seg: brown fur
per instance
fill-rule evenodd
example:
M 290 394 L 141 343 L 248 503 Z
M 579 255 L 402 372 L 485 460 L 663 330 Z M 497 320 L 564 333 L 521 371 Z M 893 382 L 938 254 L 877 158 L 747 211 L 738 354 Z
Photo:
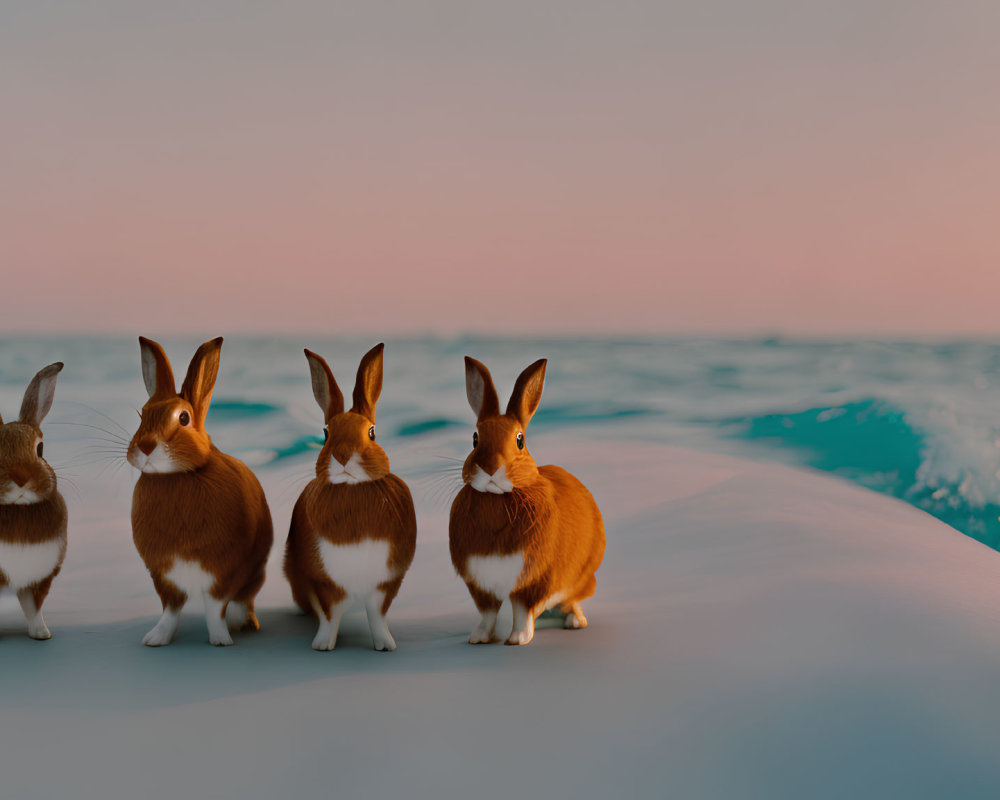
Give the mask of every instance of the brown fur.
M 464 485 L 451 506 L 449 540 L 452 561 L 481 612 L 498 609 L 504 599 L 477 585 L 467 566 L 470 556 L 503 556 L 524 552 L 526 564 L 509 598 L 527 608 L 532 620 L 542 611 L 547 600 L 561 594 L 563 612 L 576 613 L 585 625 L 579 603 L 593 594 L 597 584 L 595 574 L 603 559 L 605 536 L 601 514 L 593 497 L 580 481 L 559 466 L 537 467 L 526 446 L 519 450 L 516 435 L 523 433 L 540 400 L 544 377 L 545 360 L 533 364 L 520 375 L 506 412 L 500 415 L 498 397 L 488 370 L 479 362 L 467 357 L 467 392 L 477 420 L 478 442 L 463 465 Z M 514 489 L 500 495 L 479 491 L 469 484 L 478 468 L 493 476 L 502 465 L 505 469 Z
M 243 630 L 260 628 L 254 610 L 254 598 L 264 582 L 266 561 L 273 542 L 272 522 L 266 498 L 256 476 L 245 464 L 215 448 L 204 428 L 219 363 L 222 338 L 203 344 L 193 358 L 180 393 L 175 392 L 171 367 L 161 346 L 140 336 L 144 365 L 144 377 L 151 396 L 142 411 L 140 425 L 129 447 L 129 461 L 152 452 L 158 444 L 169 449 L 170 457 L 183 471 L 160 474 L 141 474 L 135 486 L 132 505 L 133 540 L 149 571 L 163 607 L 179 611 L 188 597 L 166 577 L 178 558 L 196 563 L 216 579 L 209 593 L 218 600 L 244 603 L 247 612 Z M 191 415 L 188 425 L 180 424 L 180 411 Z
M 263 491 L 253 473 L 240 461 L 219 451 L 213 446 L 205 463 L 194 471 L 158 475 L 141 475 L 134 490 L 132 509 L 133 540 L 156 585 L 164 606 L 179 609 L 187 598 L 164 577 L 178 559 L 196 562 L 217 579 L 210 593 L 219 600 L 227 599 L 247 604 L 247 620 L 252 623 L 253 599 L 263 584 L 264 568 L 273 540 L 271 521 Z
M 60 571 L 67 547 L 67 508 L 58 490 L 55 471 L 36 451 L 43 438 L 40 423 L 50 409 L 54 393 L 56 377 L 64 365 L 58 361 L 37 373 L 25 392 L 18 421 L 5 424 L 0 417 L 0 541 L 10 544 L 33 545 L 54 541 L 59 543 L 58 561 L 50 573 L 29 586 L 19 587 L 18 596 L 29 595 L 40 612 L 54 578 Z M 37 502 L 25 505 L 2 503 L 2 495 L 16 486 L 31 490 L 41 499 Z M 4 572 L 4 564 L 0 562 L 0 589 L 9 586 L 9 578 Z
M 416 542 L 416 520 L 411 494 L 405 483 L 389 471 L 389 461 L 385 451 L 367 434 L 375 422 L 375 409 L 382 383 L 382 344 L 367 353 L 359 367 L 351 410 L 345 412 L 342 394 L 328 365 L 320 356 L 306 350 L 313 379 L 314 396 L 324 413 L 328 437 L 317 458 L 316 477 L 305 487 L 294 508 L 286 548 L 284 568 L 295 602 L 308 614 L 316 616 L 312 601 L 315 597 L 325 617 L 330 618 L 331 607 L 346 598 L 345 589 L 331 579 L 323 567 L 318 543 L 322 539 L 336 545 L 347 545 L 369 539 L 389 542 L 388 566 L 393 578 L 371 589 L 383 592 L 381 614 L 387 612 L 413 559 Z M 329 482 L 331 457 L 344 465 L 356 452 L 369 480 L 354 484 L 333 484 Z

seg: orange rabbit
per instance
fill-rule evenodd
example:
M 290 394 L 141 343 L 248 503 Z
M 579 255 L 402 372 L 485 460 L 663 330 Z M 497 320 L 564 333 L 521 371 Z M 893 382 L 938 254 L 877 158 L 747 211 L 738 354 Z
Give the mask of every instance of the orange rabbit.
M 210 642 L 214 645 L 233 645 L 224 616 L 230 601 L 243 605 L 246 618 L 242 630 L 259 630 L 253 600 L 264 582 L 265 566 L 273 541 L 272 521 L 264 493 L 254 474 L 245 464 L 215 448 L 204 427 L 220 362 L 221 337 L 201 345 L 192 360 L 180 392 L 176 392 L 172 368 L 160 344 L 140 336 L 142 375 L 150 398 L 142 409 L 140 424 L 128 448 L 128 461 L 142 472 L 134 489 L 132 508 L 133 540 L 149 571 L 163 606 L 163 615 L 142 641 L 149 646 L 169 645 L 176 632 L 181 610 L 191 595 L 202 595 Z
M 319 627 L 311 646 L 317 650 L 332 650 L 335 646 L 342 614 L 358 599 L 364 603 L 375 650 L 393 651 L 397 647 L 384 618 L 414 557 L 416 538 L 416 520 L 411 495 L 405 482 L 390 472 L 387 453 L 375 442 L 375 407 L 382 388 L 383 343 L 365 354 L 358 369 L 351 410 L 344 412 L 344 398 L 325 359 L 305 349 L 311 372 L 314 397 L 324 413 L 326 441 L 317 458 L 316 476 L 303 491 L 295 505 L 286 546 L 284 569 L 296 603 L 307 613 L 318 617 Z
M 472 644 L 493 642 L 497 616 L 504 598 L 509 596 L 513 610 L 513 628 L 505 644 L 527 644 L 533 638 L 535 618 L 543 611 L 558 605 L 566 613 L 565 628 L 582 628 L 588 625 L 579 603 L 595 593 L 596 572 L 603 558 L 605 539 L 603 520 L 592 495 L 577 478 L 558 466 L 537 466 L 525 445 L 525 429 L 538 406 L 543 388 L 546 360 L 539 360 L 523 371 L 517 381 L 505 413 L 501 415 L 497 393 L 487 367 L 474 359 L 465 357 L 467 398 L 478 420 L 472 449 L 463 466 L 462 475 L 465 484 L 451 506 L 449 531 L 450 551 L 454 568 L 465 581 L 482 619 L 468 639 Z
M 16 593 L 27 621 L 29 637 L 46 640 L 52 636 L 42 616 L 41 608 L 53 579 L 59 572 L 66 552 L 67 538 L 67 508 L 58 490 L 55 472 L 43 458 L 41 422 L 52 405 L 57 377 L 64 364 L 57 362 L 46 367 L 36 374 L 25 392 L 18 420 L 5 424 L 0 418 L 0 590 L 8 586 Z

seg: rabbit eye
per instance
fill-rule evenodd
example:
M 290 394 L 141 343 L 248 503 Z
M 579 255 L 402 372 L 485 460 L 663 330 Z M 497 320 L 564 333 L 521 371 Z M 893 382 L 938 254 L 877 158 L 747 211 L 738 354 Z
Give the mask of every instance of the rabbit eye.
M 474 448 L 478 447 L 479 439 L 479 435 L 477 431 L 476 430 L 473 434 L 473 446 Z
M 368 433 L 368 435 L 370 440 L 375 441 L 376 436 L 375 433 L 375 426 L 373 425 L 369 428 Z
M 517 446 L 519 450 L 523 450 L 525 445 L 525 438 L 523 432 L 518 432 L 516 439 Z
M 326 442 L 327 441 L 329 437 L 329 433 L 327 428 L 324 428 L 323 431 L 324 442 Z
M 180 413 L 178 420 L 181 426 L 185 426 L 189 425 L 190 421 L 190 414 L 185 410 Z
M 36 452 L 38 457 L 41 458 L 43 454 L 43 443 L 39 442 L 36 447 Z

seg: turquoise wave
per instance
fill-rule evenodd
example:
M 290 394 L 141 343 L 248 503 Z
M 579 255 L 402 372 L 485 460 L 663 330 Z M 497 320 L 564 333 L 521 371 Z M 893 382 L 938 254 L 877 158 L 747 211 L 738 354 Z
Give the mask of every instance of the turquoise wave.
M 213 422 L 225 422 L 266 416 L 282 410 L 279 406 L 261 402 L 250 402 L 233 399 L 213 400 L 211 407 L 211 418 Z
M 314 459 L 316 452 L 323 446 L 323 438 L 313 435 L 307 435 L 299 437 L 284 447 L 275 448 L 271 461 L 275 462 L 299 456 L 305 453 L 312 453 Z
M 838 475 L 868 488 L 900 498 L 924 510 L 959 530 L 995 549 L 1000 549 L 1000 505 L 982 500 L 979 476 L 967 469 L 947 475 L 933 467 L 942 460 L 933 435 L 913 425 L 906 411 L 890 402 L 876 398 L 866 398 L 834 406 L 823 406 L 796 411 L 725 420 L 735 438 L 775 447 L 794 454 L 800 463 Z
M 440 417 L 431 417 L 422 419 L 410 421 L 399 426 L 394 433 L 401 437 L 407 437 L 419 435 L 449 427 L 456 427 L 464 424 L 456 420 Z

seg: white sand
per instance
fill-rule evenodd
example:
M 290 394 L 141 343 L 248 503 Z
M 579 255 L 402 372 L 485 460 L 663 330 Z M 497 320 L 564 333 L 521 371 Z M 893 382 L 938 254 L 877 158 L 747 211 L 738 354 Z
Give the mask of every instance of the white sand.
M 360 611 L 347 617 L 336 652 L 316 653 L 309 648 L 314 623 L 293 612 L 276 545 L 261 605 L 262 633 L 237 635 L 235 648 L 209 647 L 199 604 L 189 607 L 174 645 L 147 649 L 139 641 L 158 616 L 158 602 L 129 537 L 127 485 L 100 493 L 81 479 L 85 502 L 71 495 L 70 555 L 45 608 L 53 640 L 32 642 L 9 595 L 0 605 L 0 796 L 6 798 L 163 798 L 396 797 L 996 798 L 1000 786 L 1000 555 L 900 502 L 814 474 L 676 449 L 634 448 L 609 462 L 606 447 L 582 443 L 547 446 L 551 460 L 570 466 L 590 485 L 605 511 L 609 544 L 596 595 L 585 607 L 591 628 L 569 632 L 544 624 L 529 647 L 469 646 L 476 611 L 447 559 L 446 512 L 420 504 L 418 557 L 388 618 L 400 650 L 374 653 Z M 281 544 L 298 486 L 285 472 L 262 472 Z

